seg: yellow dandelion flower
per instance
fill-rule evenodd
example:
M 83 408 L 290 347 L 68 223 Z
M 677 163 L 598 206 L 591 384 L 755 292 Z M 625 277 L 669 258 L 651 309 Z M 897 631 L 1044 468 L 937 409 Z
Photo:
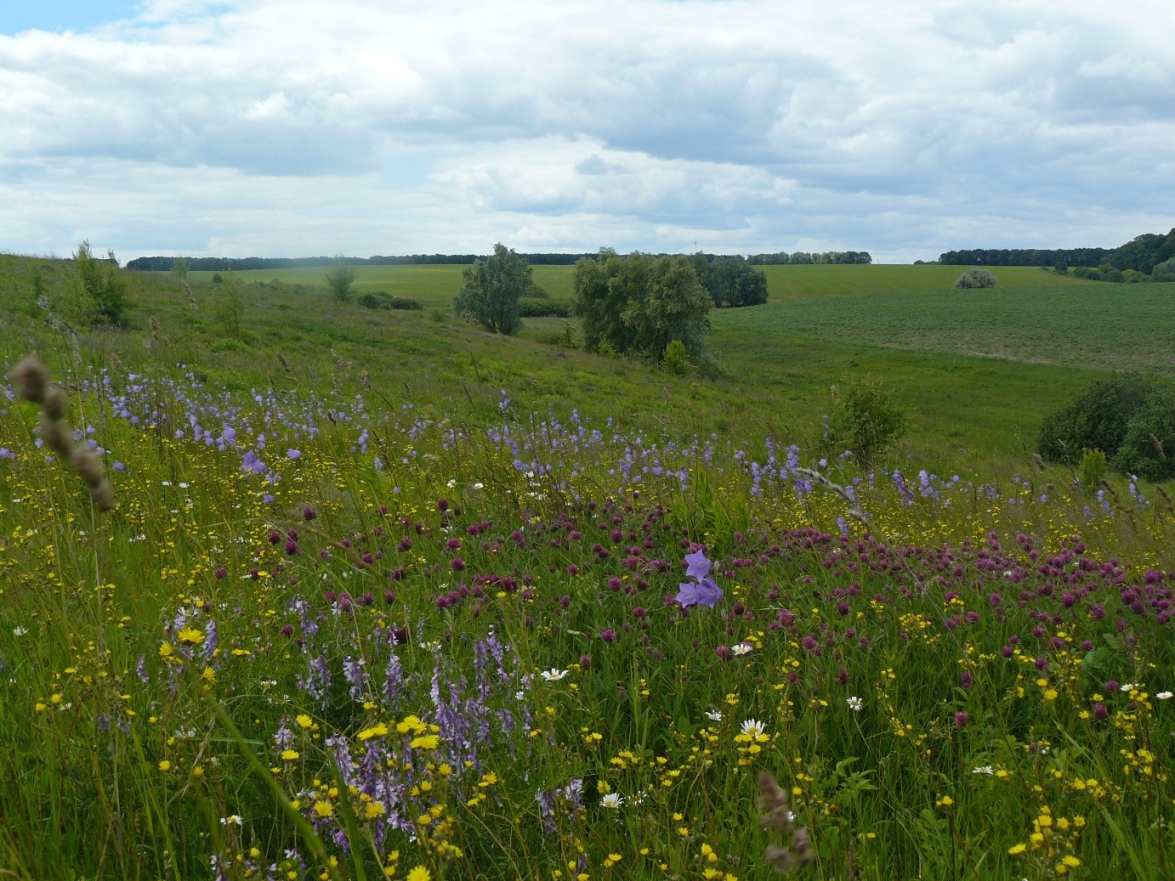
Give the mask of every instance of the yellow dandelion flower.
M 204 640 L 204 633 L 198 629 L 190 627 L 185 627 L 178 632 L 177 638 L 180 643 L 190 645 L 200 643 Z
M 313 808 L 315 815 L 321 818 L 328 818 L 332 816 L 334 812 L 333 805 L 328 801 L 320 800 L 315 803 Z
M 300 754 L 296 751 L 291 749 L 284 749 L 281 754 L 281 758 L 285 761 L 295 761 L 300 758 Z
M 296 716 L 295 720 L 299 727 L 306 729 L 312 727 L 313 721 L 310 716 L 304 714 L 300 714 Z

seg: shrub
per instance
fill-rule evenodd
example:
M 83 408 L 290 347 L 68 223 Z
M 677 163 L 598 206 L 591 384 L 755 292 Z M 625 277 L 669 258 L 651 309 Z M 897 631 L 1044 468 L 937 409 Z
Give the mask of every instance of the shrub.
M 1079 480 L 1082 486 L 1088 489 L 1096 489 L 1100 482 L 1105 476 L 1107 465 L 1107 457 L 1104 451 L 1096 449 L 1084 449 L 1078 471 Z
M 1124 473 L 1133 474 L 1153 482 L 1158 482 L 1175 476 L 1175 391 L 1168 387 L 1161 387 L 1153 390 L 1129 420 L 1125 434 L 1114 458 L 1114 468 Z
M 954 287 L 958 289 L 973 289 L 994 287 L 997 282 L 996 277 L 986 270 L 975 268 L 963 273 L 954 283 Z
M 88 241 L 83 241 L 73 256 L 77 281 L 97 320 L 119 325 L 125 324 L 126 294 L 127 283 L 121 274 L 113 252 L 108 252 L 107 261 L 94 258 Z
M 223 283 L 223 277 L 220 272 L 214 272 L 211 280 L 213 284 L 218 284 Z
M 828 441 L 834 449 L 848 449 L 864 464 L 869 465 L 894 442 L 904 435 L 906 428 L 906 416 L 879 382 L 868 376 L 860 378 L 848 377 L 832 389 L 832 406 L 828 426 Z
M 359 303 L 365 307 L 370 309 L 374 309 L 381 306 L 381 298 L 372 293 L 368 292 L 363 294 L 359 298 Z
M 242 338 L 245 306 L 243 293 L 230 271 L 227 280 L 222 282 L 223 288 L 215 307 L 215 320 L 225 336 L 229 338 L 238 340 Z
M 529 297 L 519 299 L 519 316 L 524 317 L 555 317 L 566 318 L 571 315 L 570 304 L 566 302 L 547 299 L 536 299 Z
M 467 315 L 489 331 L 508 335 L 516 332 L 521 323 L 519 299 L 533 288 L 532 270 L 527 260 L 499 243 L 494 245 L 494 254 L 485 261 L 478 260 L 463 271 L 463 286 L 453 301 L 453 308 L 459 314 Z
M 1152 281 L 1159 282 L 1175 282 L 1175 258 L 1171 258 L 1164 262 L 1156 264 L 1153 268 L 1151 274 Z
M 1101 450 L 1108 456 L 1114 456 L 1126 436 L 1128 423 L 1152 389 L 1150 383 L 1138 374 L 1126 374 L 1112 379 L 1096 381 L 1081 391 L 1070 404 L 1060 411 L 1045 418 L 1038 435 L 1037 448 L 1039 453 L 1046 461 L 1074 465 L 1080 462 L 1084 449 Z
M 687 352 L 683 343 L 678 340 L 673 340 L 667 345 L 662 359 L 662 363 L 666 370 L 674 375 L 683 376 L 689 372 L 690 366 Z
M 598 259 L 582 258 L 576 265 L 573 276 L 574 289 L 572 309 L 583 318 L 584 349 L 590 352 L 636 355 L 659 360 L 672 340 L 681 341 L 694 364 L 704 359 L 704 333 L 709 327 L 708 313 L 713 301 L 700 282 L 690 257 L 657 257 L 637 252 L 623 258 L 610 249 L 603 249 Z
M 342 255 L 336 255 L 332 267 L 324 276 L 324 280 L 336 300 L 340 302 L 346 302 L 349 297 L 350 289 L 356 278 L 356 272 L 352 267 L 346 264 Z

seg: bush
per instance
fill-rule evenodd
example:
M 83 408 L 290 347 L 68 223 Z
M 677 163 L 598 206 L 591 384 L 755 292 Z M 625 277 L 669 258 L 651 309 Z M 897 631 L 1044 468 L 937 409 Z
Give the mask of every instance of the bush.
M 610 249 L 603 249 L 598 259 L 582 258 L 576 265 L 573 276 L 574 289 L 572 308 L 582 319 L 585 351 L 642 356 L 659 361 L 672 340 L 681 341 L 693 363 L 701 363 L 705 357 L 704 334 L 709 327 L 708 313 L 713 301 L 700 282 L 690 257 L 656 257 L 638 252 L 623 258 Z
M 1157 482 L 1175 477 L 1175 391 L 1167 387 L 1153 389 L 1129 420 L 1125 434 L 1114 458 L 1114 467 L 1121 472 L 1136 475 L 1152 482 Z
M 847 377 L 832 390 L 832 406 L 828 426 L 828 441 L 835 450 L 849 449 L 864 465 L 869 465 L 894 442 L 904 435 L 906 428 L 906 416 L 878 381 L 866 376 L 862 378 Z
M 120 326 L 125 323 L 126 295 L 127 282 L 122 276 L 113 252 L 108 252 L 107 261 L 94 258 L 88 241 L 83 241 L 73 256 L 77 281 L 95 318 L 100 321 Z
M 1156 264 L 1153 268 L 1151 274 L 1152 281 L 1159 282 L 1175 282 L 1175 258 L 1171 258 L 1164 262 Z
M 686 375 L 689 371 L 690 365 L 687 352 L 684 345 L 678 340 L 673 340 L 667 346 L 663 354 L 662 364 L 668 372 L 680 376 Z
M 997 282 L 996 277 L 986 270 L 976 268 L 963 273 L 954 283 L 954 287 L 958 289 L 973 289 L 994 287 Z
M 463 271 L 463 286 L 453 301 L 454 312 L 468 316 L 490 331 L 509 335 L 515 333 L 521 324 L 519 299 L 534 287 L 531 267 L 525 259 L 499 243 L 494 245 L 494 254 L 485 261 L 478 260 Z
M 1046 461 L 1073 465 L 1079 464 L 1085 450 L 1101 450 L 1109 457 L 1115 455 L 1126 436 L 1128 423 L 1151 391 L 1151 384 L 1138 374 L 1126 374 L 1112 379 L 1098 381 L 1083 389 L 1068 406 L 1044 420 L 1037 439 L 1037 450 Z
M 359 304 L 370 309 L 378 308 L 382 305 L 381 298 L 372 293 L 368 292 L 359 297 Z
M 336 255 L 332 267 L 324 276 L 324 280 L 336 300 L 340 302 L 346 302 L 349 297 L 350 289 L 356 278 L 356 271 L 350 266 L 346 264 L 342 255 Z
M 1106 473 L 1107 459 L 1105 451 L 1086 449 L 1083 453 L 1078 471 L 1079 480 L 1082 486 L 1088 489 L 1096 489 Z
M 519 316 L 524 317 L 554 317 L 567 318 L 571 315 L 570 304 L 566 302 L 547 299 L 537 299 L 529 297 L 519 299 Z

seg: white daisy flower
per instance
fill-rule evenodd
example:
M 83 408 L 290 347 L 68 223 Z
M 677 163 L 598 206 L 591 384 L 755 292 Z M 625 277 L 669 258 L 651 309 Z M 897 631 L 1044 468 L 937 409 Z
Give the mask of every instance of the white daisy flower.
M 1139 689 L 1139 683 L 1127 683 L 1120 686 L 1119 690 L 1124 693 Z
M 705 713 L 706 717 L 712 721 L 719 722 L 723 720 L 723 715 L 721 711 L 716 710 L 712 710 Z
M 1156 698 L 1160 700 L 1168 700 L 1172 698 L 1174 692 L 1168 691 L 1164 691 L 1156 694 Z
M 617 809 L 624 803 L 624 799 L 617 793 L 608 793 L 601 798 L 601 806 L 612 809 Z
M 242 817 L 238 815 L 232 815 L 220 819 L 220 823 L 223 825 L 234 825 L 241 826 L 243 821 Z
M 548 670 L 542 671 L 541 676 L 547 681 L 558 681 L 565 677 L 568 673 L 568 669 L 560 670 L 556 668 L 552 668 Z
M 20 626 L 16 626 L 12 631 L 14 636 L 19 637 L 26 635 L 28 632 L 27 628 Z
M 994 775 L 994 768 L 989 765 L 987 766 L 974 767 L 972 774 L 981 774 Z
M 845 700 L 852 712 L 860 712 L 863 706 L 863 700 L 858 696 L 851 696 Z
M 764 723 L 752 718 L 744 721 L 741 726 L 741 733 L 752 738 L 756 738 L 766 733 L 766 727 Z
M 752 652 L 754 648 L 748 643 L 744 642 L 733 646 L 731 650 L 734 655 L 739 657 L 744 656 Z

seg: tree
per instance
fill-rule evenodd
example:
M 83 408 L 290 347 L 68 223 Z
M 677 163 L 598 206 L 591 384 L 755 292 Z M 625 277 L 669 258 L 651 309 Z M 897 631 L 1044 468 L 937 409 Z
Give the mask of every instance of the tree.
M 172 275 L 180 279 L 186 279 L 189 269 L 189 260 L 185 257 L 178 257 L 173 260 L 171 271 Z
M 345 258 L 340 254 L 335 257 L 331 269 L 325 274 L 324 279 L 336 300 L 340 302 L 346 302 L 349 298 L 350 290 L 356 278 L 356 271 L 345 262 Z
M 126 304 L 126 281 L 120 273 L 118 263 L 113 251 L 108 251 L 108 258 L 104 260 L 94 258 L 89 242 L 83 240 L 73 258 L 77 280 L 97 320 L 119 325 L 124 323 Z
M 709 327 L 708 312 L 714 302 L 700 282 L 691 257 L 656 257 L 638 252 L 623 258 L 611 249 L 602 249 L 598 259 L 583 258 L 576 265 L 573 275 L 573 311 L 582 318 L 585 349 L 590 352 L 610 351 L 661 360 L 670 341 L 679 340 L 694 362 L 699 363 L 705 353 L 704 333 Z
M 490 331 L 509 335 L 515 333 L 521 325 L 519 299 L 533 288 L 532 270 L 526 259 L 499 243 L 494 245 L 494 254 L 485 261 L 477 260 L 463 271 L 463 285 L 452 303 L 457 314 L 466 314 Z
M 737 307 L 762 304 L 766 302 L 768 293 L 766 276 L 763 272 L 756 270 L 741 255 L 717 257 L 708 263 L 705 274 L 699 273 L 699 280 L 711 295 L 716 307 L 730 306 Z

